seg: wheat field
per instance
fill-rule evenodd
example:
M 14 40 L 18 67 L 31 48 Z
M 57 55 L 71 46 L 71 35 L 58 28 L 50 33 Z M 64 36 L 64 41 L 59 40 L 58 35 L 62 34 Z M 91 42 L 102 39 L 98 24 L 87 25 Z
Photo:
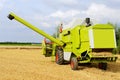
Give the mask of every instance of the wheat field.
M 107 71 L 105 71 L 98 69 L 96 64 L 93 64 L 89 66 L 81 66 L 80 65 L 79 70 L 75 71 L 71 70 L 70 65 L 68 64 L 62 65 L 58 65 L 54 62 L 52 62 L 50 56 L 49 58 L 43 57 L 45 56 L 41 54 L 41 49 L 23 49 L 17 48 L 13 49 L 5 48 L 1 48 L 0 51 L 0 80 L 120 80 L 120 57 L 118 54 L 119 58 L 118 61 L 115 63 L 108 63 L 108 67 Z

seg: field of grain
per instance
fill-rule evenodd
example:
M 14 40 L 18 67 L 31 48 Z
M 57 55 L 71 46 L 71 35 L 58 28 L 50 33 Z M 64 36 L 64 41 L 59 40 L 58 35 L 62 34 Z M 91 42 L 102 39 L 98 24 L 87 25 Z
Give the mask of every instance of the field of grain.
M 41 49 L 34 49 L 18 48 L 14 49 L 2 48 L 0 50 L 0 80 L 120 80 L 120 56 L 118 55 L 119 57 L 118 61 L 115 63 L 108 63 L 108 67 L 107 71 L 105 71 L 98 69 L 96 64 L 93 64 L 89 66 L 81 66 L 80 65 L 79 70 L 75 71 L 71 70 L 71 69 L 69 64 L 62 65 L 58 65 L 54 62 L 51 62 L 51 58 L 45 57 L 41 54 Z

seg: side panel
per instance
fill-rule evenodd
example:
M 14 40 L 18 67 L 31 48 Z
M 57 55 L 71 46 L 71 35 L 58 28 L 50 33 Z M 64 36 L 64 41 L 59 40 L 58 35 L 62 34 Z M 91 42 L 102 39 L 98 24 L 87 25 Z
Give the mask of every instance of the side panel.
M 94 43 L 94 48 L 116 48 L 116 42 L 115 37 L 115 33 L 114 29 L 93 29 Z
M 83 28 L 85 29 L 81 29 L 80 32 L 81 42 L 80 53 L 82 53 L 89 50 L 90 45 L 89 44 L 89 35 L 88 28 Z
M 78 27 L 76 27 L 73 31 L 72 35 L 73 39 L 72 37 L 73 41 L 73 45 L 74 43 L 73 47 L 78 48 L 80 48 L 80 28 Z
M 85 28 L 81 28 L 79 25 L 79 28 L 75 28 L 73 32 L 74 35 L 72 35 L 73 39 L 73 43 L 72 41 L 73 45 L 72 48 L 73 46 L 73 52 L 77 57 L 81 56 L 81 52 L 82 53 L 89 50 L 89 45 L 90 47 L 89 42 L 89 35 L 88 28 L 84 27 Z
M 72 52 L 64 52 L 64 60 L 69 61 L 70 61 L 71 53 Z
M 117 49 L 116 37 L 115 30 L 113 30 L 114 38 L 115 49 L 116 47 Z
M 80 31 L 80 26 L 78 26 L 71 30 L 72 34 L 71 33 L 72 46 L 72 51 L 76 56 L 80 56 L 80 52 L 81 44 Z
M 93 30 L 91 28 L 89 31 L 89 36 L 90 48 L 94 48 L 94 39 Z
M 64 52 L 71 52 L 72 41 L 71 36 L 71 31 L 68 29 L 64 30 L 63 31 L 60 35 L 60 40 L 64 42 L 66 45 L 64 48 Z M 68 34 L 68 32 L 69 32 L 69 33 Z

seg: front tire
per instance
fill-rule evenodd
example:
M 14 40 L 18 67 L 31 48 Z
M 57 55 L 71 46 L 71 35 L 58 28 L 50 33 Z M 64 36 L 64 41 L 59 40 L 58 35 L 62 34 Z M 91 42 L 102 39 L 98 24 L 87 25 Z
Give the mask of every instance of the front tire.
M 71 69 L 73 70 L 77 70 L 78 68 L 78 61 L 76 57 L 72 57 L 70 63 Z
M 60 65 L 63 64 L 64 60 L 63 54 L 63 50 L 62 49 L 58 49 L 56 53 L 56 55 L 55 59 L 56 63 Z

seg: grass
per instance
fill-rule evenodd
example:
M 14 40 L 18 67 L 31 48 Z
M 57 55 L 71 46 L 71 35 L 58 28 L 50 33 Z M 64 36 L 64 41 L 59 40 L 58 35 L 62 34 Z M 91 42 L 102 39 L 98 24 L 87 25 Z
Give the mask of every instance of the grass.
M 0 42 L 0 46 L 41 46 L 41 43 L 31 43 L 25 42 L 27 43 L 21 42 Z

